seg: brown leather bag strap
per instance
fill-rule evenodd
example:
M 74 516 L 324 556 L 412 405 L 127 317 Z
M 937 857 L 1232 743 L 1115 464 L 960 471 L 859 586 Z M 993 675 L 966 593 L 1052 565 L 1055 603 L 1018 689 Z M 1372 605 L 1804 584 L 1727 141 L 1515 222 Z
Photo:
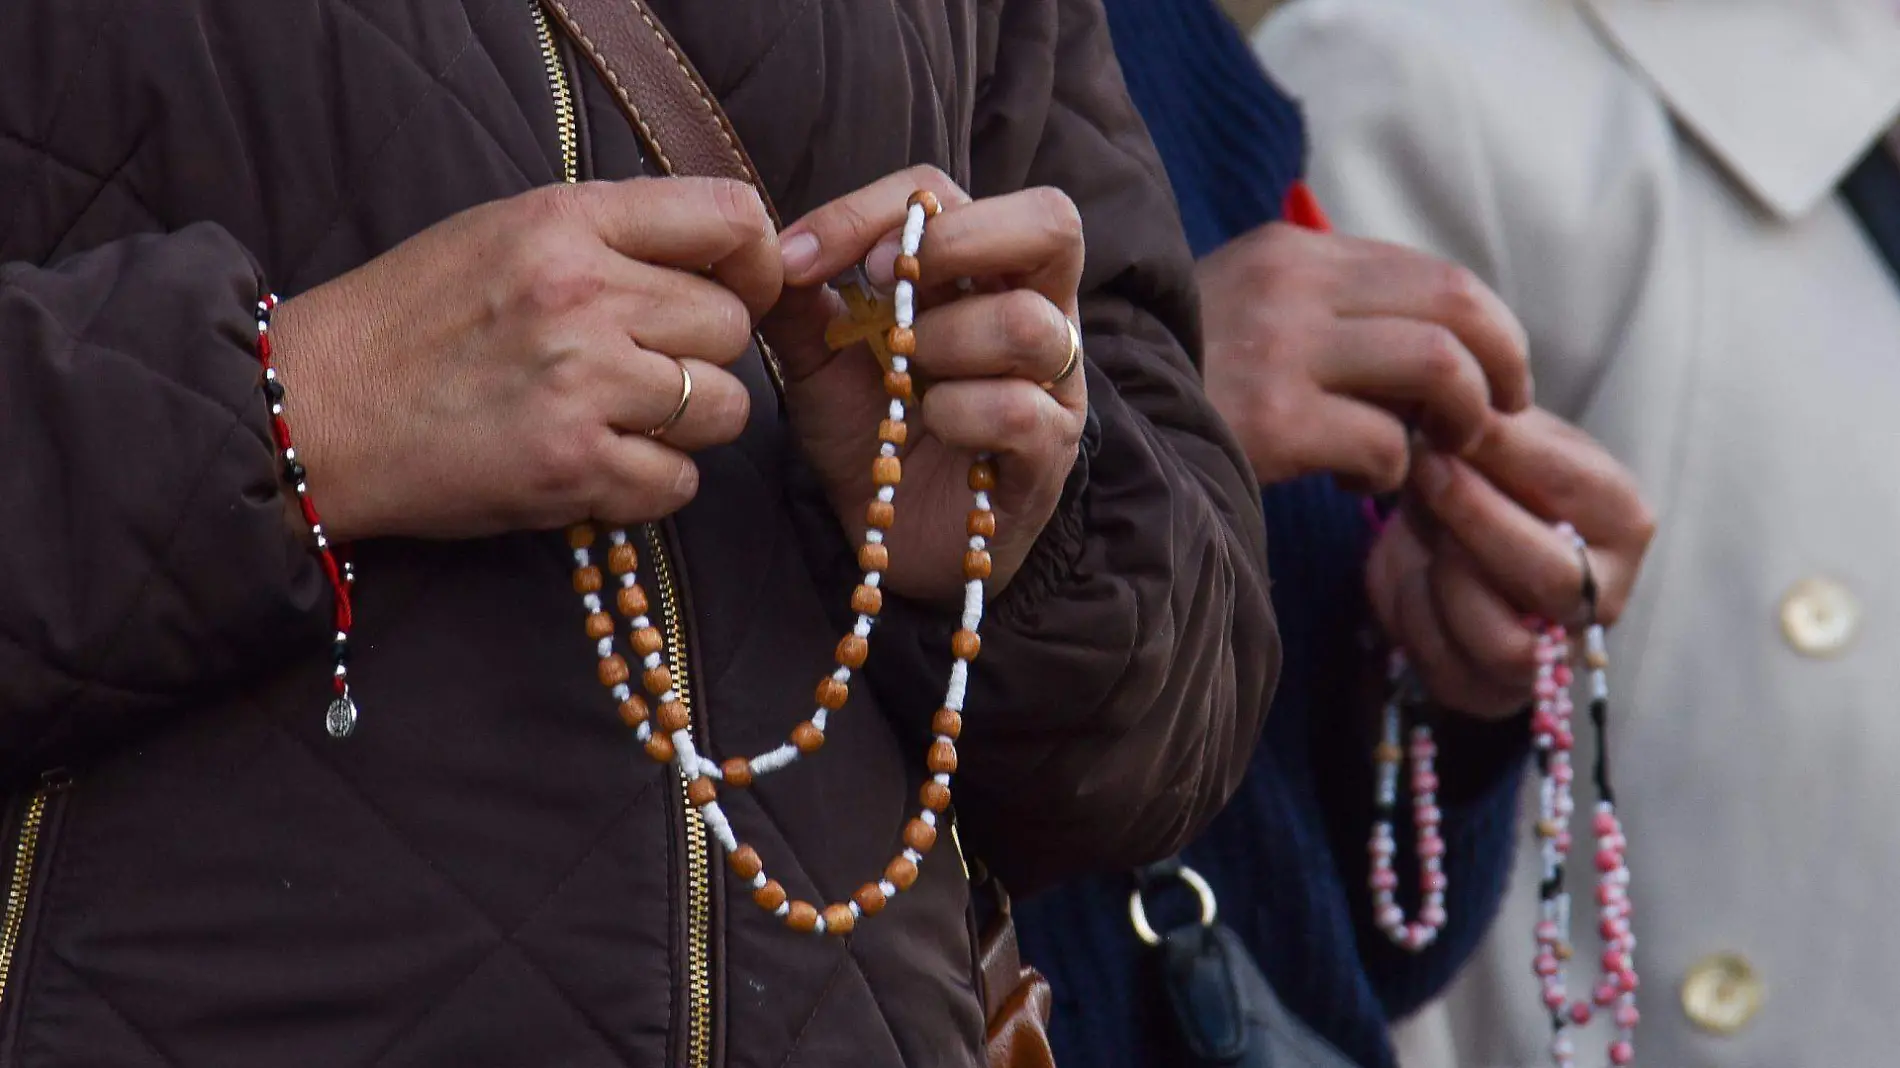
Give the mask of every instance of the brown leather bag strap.
M 665 175 L 727 178 L 750 183 L 757 190 L 776 226 L 782 224 L 771 197 L 721 105 L 682 50 L 643 0 L 541 0 L 544 7 L 571 37 L 612 92 L 655 163 Z

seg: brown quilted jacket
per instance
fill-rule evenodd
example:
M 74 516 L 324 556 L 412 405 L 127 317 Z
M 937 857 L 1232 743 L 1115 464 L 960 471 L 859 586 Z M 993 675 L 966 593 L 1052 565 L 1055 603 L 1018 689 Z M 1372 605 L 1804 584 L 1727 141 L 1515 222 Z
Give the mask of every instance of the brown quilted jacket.
M 0 5 L 0 795 L 0 881 L 0 1066 L 736 1065 L 971 1066 L 980 1060 L 968 888 L 954 846 L 933 852 L 915 889 L 847 940 L 793 936 L 750 904 L 683 812 L 680 783 L 639 753 L 597 683 L 559 534 L 362 545 L 353 679 L 365 720 L 346 743 L 323 735 L 328 600 L 316 566 L 287 532 L 250 345 L 260 284 L 290 296 L 348 270 L 457 210 L 558 179 L 562 161 L 546 57 L 526 0 L 12 0 Z M 1018 889 L 1175 850 L 1222 803 L 1244 766 L 1278 666 L 1255 493 L 1246 465 L 1199 391 L 1189 262 L 1157 160 L 1124 92 L 1095 0 L 665 0 L 655 6 L 721 98 L 788 219 L 909 163 L 935 162 L 979 195 L 1053 183 L 1079 202 L 1089 237 L 1083 300 L 1093 410 L 1080 462 L 1055 521 L 986 624 L 957 787 L 962 844 Z M 848 547 L 795 453 L 770 382 L 752 358 L 753 422 L 739 443 L 702 455 L 702 493 L 665 528 L 697 721 L 713 752 L 754 752 L 785 734 L 827 663 L 851 588 Z M 898 603 L 823 754 L 729 800 L 732 819 L 798 897 L 839 900 L 892 855 L 921 778 L 921 738 L 944 678 L 950 620 Z M 608 179 L 642 172 L 638 143 L 595 77 L 560 43 L 553 71 L 581 93 L 583 170 Z

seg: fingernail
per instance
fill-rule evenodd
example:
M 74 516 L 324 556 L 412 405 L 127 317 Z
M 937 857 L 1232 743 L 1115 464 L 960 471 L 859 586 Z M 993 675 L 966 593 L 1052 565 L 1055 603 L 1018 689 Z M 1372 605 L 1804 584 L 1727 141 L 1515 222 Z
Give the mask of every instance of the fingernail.
M 1434 453 L 1426 452 L 1417 456 L 1412 467 L 1413 477 L 1420 491 L 1428 498 L 1435 498 L 1441 494 L 1450 480 L 1451 472 L 1448 461 Z
M 866 257 L 864 263 L 866 275 L 873 286 L 881 292 L 888 292 L 895 288 L 894 266 L 901 247 L 895 240 L 878 244 Z
M 782 239 L 781 247 L 783 266 L 788 274 L 802 282 L 805 273 L 816 263 L 820 250 L 820 243 L 816 236 L 808 231 L 800 231 Z

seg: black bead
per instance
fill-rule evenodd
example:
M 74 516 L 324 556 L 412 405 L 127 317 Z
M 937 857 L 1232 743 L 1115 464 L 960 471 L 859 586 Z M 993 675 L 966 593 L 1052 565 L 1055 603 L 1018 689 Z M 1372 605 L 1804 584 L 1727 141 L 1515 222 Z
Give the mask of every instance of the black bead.
M 285 395 L 284 389 L 279 381 L 274 378 L 268 378 L 264 379 L 263 388 L 267 399 L 274 404 L 281 403 Z
M 300 462 L 295 460 L 287 460 L 284 466 L 284 479 L 293 486 L 306 482 L 306 470 Z
M 339 641 L 333 645 L 333 662 L 337 664 L 346 664 L 349 659 L 349 649 L 347 643 Z

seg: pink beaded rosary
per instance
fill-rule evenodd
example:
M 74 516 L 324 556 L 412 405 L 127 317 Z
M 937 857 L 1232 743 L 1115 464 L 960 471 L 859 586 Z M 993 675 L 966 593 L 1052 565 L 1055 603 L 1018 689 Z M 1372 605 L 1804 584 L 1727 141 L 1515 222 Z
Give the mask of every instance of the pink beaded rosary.
M 1593 823 L 1599 928 L 1605 946 L 1591 999 L 1571 999 L 1567 986 L 1571 899 L 1564 882 L 1572 844 L 1568 823 L 1573 810 L 1572 652 L 1565 626 L 1537 621 L 1537 668 L 1532 729 L 1539 775 L 1539 817 L 1534 826 L 1542 868 L 1534 970 L 1540 980 L 1543 1004 L 1552 1012 L 1552 1059 L 1557 1068 L 1574 1068 L 1576 1053 L 1569 1029 L 1590 1023 L 1597 1011 L 1613 1010 L 1617 1034 L 1607 1050 L 1610 1065 L 1625 1068 L 1634 1061 L 1634 1032 L 1640 1018 L 1634 999 L 1637 988 L 1625 837 L 1616 813 L 1607 765 L 1608 657 L 1604 627 L 1596 620 L 1596 588 L 1581 537 L 1566 523 L 1559 528 L 1575 547 L 1585 570 L 1583 594 L 1587 613 L 1583 660 L 1588 670 L 1590 716 L 1599 738 L 1592 774 L 1599 798 Z M 1393 827 L 1401 759 L 1402 718 L 1406 707 L 1420 703 L 1421 693 L 1399 651 L 1388 662 L 1392 693 L 1384 709 L 1381 739 L 1376 749 L 1375 819 L 1369 844 L 1375 922 L 1395 945 L 1417 953 L 1433 943 L 1446 923 L 1445 843 L 1439 832 L 1442 815 L 1437 804 L 1436 745 L 1429 725 L 1415 724 L 1409 736 L 1413 815 L 1418 834 L 1421 904 L 1417 921 L 1409 921 L 1397 902 L 1396 843 Z

